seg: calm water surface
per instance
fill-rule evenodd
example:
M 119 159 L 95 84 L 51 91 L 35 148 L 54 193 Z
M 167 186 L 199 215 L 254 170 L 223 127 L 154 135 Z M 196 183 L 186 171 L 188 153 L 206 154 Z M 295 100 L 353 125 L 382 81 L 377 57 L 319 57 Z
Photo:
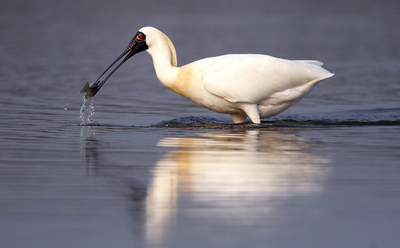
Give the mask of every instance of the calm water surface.
M 399 3 L 395 1 L 335 1 L 331 3 L 318 1 L 251 1 L 233 3 L 229 1 L 170 1 L 163 3 L 153 0 L 135 3 L 130 1 L 69 1 L 63 2 L 41 1 L 12 1 L 0 3 L 0 51 L 0 147 L 0 247 L 400 247 L 400 60 Z M 314 59 L 322 61 L 336 75 L 318 86 L 298 104 L 280 115 L 265 120 L 261 126 L 231 124 L 230 116 L 214 113 L 202 108 L 165 88 L 157 81 L 149 54 L 139 54 L 129 61 L 111 78 L 94 99 L 95 114 L 92 125 L 82 127 L 78 112 L 82 104 L 82 95 L 74 95 L 87 81 L 91 83 L 122 51 L 139 28 L 150 24 L 165 32 L 176 45 L 180 65 L 205 57 L 231 53 L 262 53 L 290 59 Z

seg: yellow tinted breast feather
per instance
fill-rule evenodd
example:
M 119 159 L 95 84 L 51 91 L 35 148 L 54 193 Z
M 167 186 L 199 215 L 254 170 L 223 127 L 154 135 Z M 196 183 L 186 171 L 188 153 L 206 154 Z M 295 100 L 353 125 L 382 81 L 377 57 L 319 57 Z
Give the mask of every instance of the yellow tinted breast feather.
M 186 66 L 180 67 L 175 82 L 171 85 L 170 89 L 179 94 L 183 96 L 188 97 L 189 91 L 189 89 L 192 84 L 195 77 L 194 72 L 191 67 Z

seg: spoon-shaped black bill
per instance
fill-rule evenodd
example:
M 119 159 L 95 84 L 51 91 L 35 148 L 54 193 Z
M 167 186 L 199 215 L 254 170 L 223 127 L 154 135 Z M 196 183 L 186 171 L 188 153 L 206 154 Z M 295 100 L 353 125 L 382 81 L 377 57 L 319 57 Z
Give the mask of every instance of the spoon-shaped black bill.
M 99 89 L 93 84 L 91 88 L 88 82 L 87 82 L 84 87 L 80 90 L 80 93 L 88 93 L 84 96 L 87 98 L 92 97 L 96 94 Z
M 100 89 L 112 74 L 125 62 L 134 55 L 147 49 L 149 49 L 145 41 L 145 35 L 140 32 L 138 32 L 125 50 L 114 62 L 103 71 L 91 86 L 87 82 L 80 92 L 83 93 L 88 93 L 84 96 L 87 98 L 90 97 L 94 97 L 95 95 Z M 102 81 L 101 79 L 112 67 L 116 66 Z M 115 66 L 116 63 L 121 60 L 122 60 L 119 64 Z M 142 37 L 139 40 L 138 37 Z

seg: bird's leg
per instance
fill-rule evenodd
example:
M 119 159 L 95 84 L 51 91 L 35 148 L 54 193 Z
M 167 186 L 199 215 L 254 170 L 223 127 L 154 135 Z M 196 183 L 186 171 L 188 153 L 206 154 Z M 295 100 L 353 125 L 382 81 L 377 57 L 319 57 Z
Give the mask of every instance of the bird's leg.
M 230 114 L 231 117 L 234 123 L 237 124 L 244 123 L 246 120 L 247 115 L 246 117 L 246 115 L 236 114 Z
M 252 121 L 255 124 L 261 124 L 260 119 L 258 107 L 256 104 L 243 104 L 242 103 L 241 108 L 247 115 Z

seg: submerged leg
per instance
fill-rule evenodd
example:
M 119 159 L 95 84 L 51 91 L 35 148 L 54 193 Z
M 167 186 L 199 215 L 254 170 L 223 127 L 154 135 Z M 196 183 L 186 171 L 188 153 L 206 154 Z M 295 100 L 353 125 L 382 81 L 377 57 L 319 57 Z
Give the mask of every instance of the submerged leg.
M 246 117 L 248 116 L 237 114 L 230 114 L 230 115 L 232 119 L 235 124 L 244 123 L 246 121 Z

